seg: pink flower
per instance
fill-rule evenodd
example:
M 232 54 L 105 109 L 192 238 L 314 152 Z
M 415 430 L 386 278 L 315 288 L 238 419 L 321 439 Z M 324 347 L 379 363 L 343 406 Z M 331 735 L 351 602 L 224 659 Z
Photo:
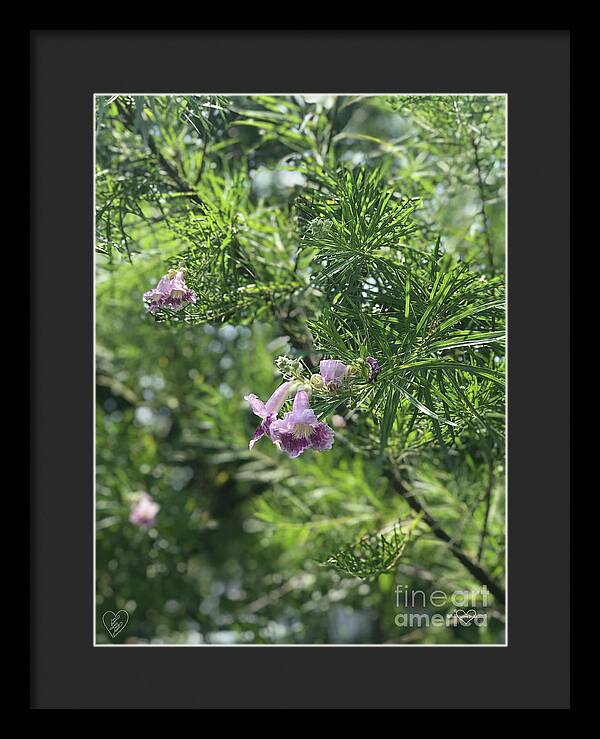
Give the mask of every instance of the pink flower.
M 255 415 L 262 419 L 253 436 L 249 443 L 249 449 L 252 449 L 255 443 L 264 435 L 269 433 L 270 425 L 275 419 L 279 411 L 288 397 L 292 382 L 285 382 L 277 388 L 265 404 L 256 395 L 250 394 L 243 397 L 249 404 Z
M 320 363 L 320 373 L 326 385 L 335 387 L 340 386 L 347 373 L 349 367 L 339 360 L 322 360 Z
M 131 511 L 129 519 L 130 522 L 139 526 L 147 528 L 153 525 L 157 514 L 160 509 L 160 505 L 154 501 L 152 497 L 147 493 L 143 493 Z
M 144 301 L 146 302 L 148 312 L 154 314 L 159 307 L 165 308 L 172 311 L 177 312 L 184 308 L 186 304 L 194 304 L 197 298 L 196 293 L 185 285 L 184 270 L 179 270 L 171 270 L 159 280 L 155 288 L 144 293 Z
M 271 421 L 269 427 L 269 435 L 272 441 L 292 458 L 296 457 L 303 453 L 306 449 L 311 448 L 317 451 L 325 451 L 333 448 L 334 432 L 327 424 L 319 422 L 314 412 L 309 406 L 309 398 L 306 392 L 300 391 L 295 395 L 292 411 L 284 414 L 283 419 Z

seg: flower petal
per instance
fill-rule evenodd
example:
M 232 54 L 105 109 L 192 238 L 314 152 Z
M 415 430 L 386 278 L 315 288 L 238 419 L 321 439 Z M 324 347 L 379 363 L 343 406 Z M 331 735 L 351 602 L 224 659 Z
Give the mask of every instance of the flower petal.
M 167 274 L 162 276 L 154 289 L 144 293 L 144 300 L 152 304 L 154 308 L 147 308 L 150 312 L 154 313 L 159 306 L 164 307 L 172 311 L 177 312 L 183 309 L 186 303 L 195 303 L 197 298 L 196 293 L 192 290 L 188 289 L 185 283 L 184 272 L 181 270 L 177 272 L 173 270 L 169 270 Z
M 326 423 L 318 422 L 316 425 L 308 440 L 312 448 L 318 451 L 325 451 L 332 448 L 334 440 L 334 432 Z
M 155 289 L 164 296 L 166 297 L 170 295 L 171 287 L 171 280 L 167 276 L 163 276 L 159 281 Z
M 300 391 L 295 394 L 293 405 L 293 413 L 304 411 L 309 409 L 309 398 L 308 394 L 304 391 Z
M 289 457 L 294 458 L 302 454 L 305 449 L 310 447 L 310 443 L 308 439 L 303 437 L 295 438 L 293 434 L 289 433 L 276 433 L 271 433 L 271 437 L 274 443 L 281 449 L 287 453 Z
M 250 394 L 243 397 L 248 402 L 254 414 L 261 418 L 265 418 L 268 414 L 264 403 L 254 394 Z
M 277 414 L 287 399 L 292 382 L 288 381 L 279 386 L 274 392 L 265 404 L 266 414 Z
M 293 410 L 289 415 L 289 417 L 286 422 L 293 427 L 300 425 L 305 426 L 313 426 L 317 424 L 318 420 L 313 410 L 309 408 L 299 411 Z
M 251 450 L 257 441 L 265 435 L 269 433 L 269 429 L 271 422 L 272 417 L 268 417 L 260 423 L 255 432 L 252 438 L 249 443 L 249 449 Z
M 152 497 L 146 493 L 143 493 L 131 511 L 129 519 L 131 523 L 144 527 L 149 527 L 153 525 L 157 514 L 160 509 L 160 505 L 154 501 Z
M 349 368 L 344 363 L 339 360 L 322 360 L 320 363 L 320 373 L 326 385 L 332 384 L 337 385 L 341 384 Z
M 291 434 L 294 429 L 294 425 L 292 416 L 292 412 L 288 412 L 284 414 L 282 419 L 275 419 L 271 425 L 271 430 L 270 432 L 272 439 L 274 434 Z

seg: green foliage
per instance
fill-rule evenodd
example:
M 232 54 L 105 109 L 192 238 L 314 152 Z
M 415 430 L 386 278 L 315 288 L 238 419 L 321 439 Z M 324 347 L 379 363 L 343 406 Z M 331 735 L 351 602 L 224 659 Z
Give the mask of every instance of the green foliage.
M 440 629 L 402 635 L 395 627 L 390 577 L 420 589 L 470 589 L 482 583 L 456 559 L 414 502 L 496 583 L 504 580 L 503 466 L 504 462 L 504 99 L 481 97 L 234 96 L 111 97 L 97 99 L 97 517 L 98 606 L 131 610 L 130 637 L 141 640 L 227 639 L 243 643 L 413 640 L 425 642 L 502 640 L 502 602 L 487 631 Z M 315 386 L 311 402 L 320 418 L 339 417 L 334 448 L 325 454 L 308 453 L 292 461 L 265 440 L 247 450 L 255 422 L 241 398 L 249 391 L 266 399 L 284 375 L 309 382 L 321 357 L 342 359 L 354 372 L 338 389 Z M 141 295 L 181 261 L 198 301 L 179 313 L 145 314 Z M 156 526 L 145 532 L 127 521 L 132 503 L 141 490 L 149 491 L 161 506 Z M 381 373 L 371 382 L 365 360 L 369 355 L 378 359 Z
M 443 175 L 434 179 L 435 187 L 452 192 L 461 188 L 474 190 L 478 199 L 476 214 L 469 228 L 469 237 L 477 249 L 485 254 L 484 258 L 474 250 L 469 253 L 492 273 L 498 268 L 503 255 L 504 203 L 503 199 L 505 159 L 505 99 L 501 96 L 407 96 L 386 98 L 383 104 L 410 117 L 419 128 L 427 151 L 427 158 Z M 467 156 L 457 156 L 457 152 L 466 152 Z M 427 221 L 429 229 L 436 222 Z
M 502 415 L 504 374 L 493 365 L 504 340 L 502 279 L 484 279 L 462 264 L 441 257 L 439 238 L 427 251 L 427 245 L 412 246 L 407 243 L 416 229 L 411 217 L 416 205 L 413 199 L 405 199 L 384 188 L 382 172 L 359 169 L 332 177 L 305 206 L 307 227 L 303 245 L 313 251 L 313 261 L 320 266 L 313 279 L 327 301 L 317 318 L 309 322 L 316 346 L 328 354 L 352 364 L 356 357 L 378 356 L 383 371 L 377 383 L 350 387 L 344 401 L 351 407 L 368 409 L 371 417 L 380 421 L 381 447 L 385 447 L 394 427 L 398 424 L 397 445 L 402 449 L 423 438 L 414 432 L 426 422 L 443 444 L 471 425 L 493 428 L 492 433 L 502 434 L 496 423 L 488 422 L 489 413 Z M 403 427 L 397 417 L 410 418 L 410 423 Z M 327 224 L 326 233 L 320 224 L 316 236 L 313 223 Z
M 356 543 L 350 545 L 331 555 L 324 564 L 329 565 L 346 574 L 363 579 L 374 578 L 392 570 L 400 558 L 406 546 L 408 539 L 407 534 L 402 532 L 398 525 L 394 525 L 390 533 L 383 532 L 378 534 L 364 536 Z

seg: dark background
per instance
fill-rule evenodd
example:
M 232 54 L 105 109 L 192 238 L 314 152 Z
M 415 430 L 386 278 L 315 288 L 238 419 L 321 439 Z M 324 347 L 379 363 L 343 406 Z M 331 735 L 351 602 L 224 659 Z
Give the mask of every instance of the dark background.
M 31 506 L 32 538 L 32 706 L 44 708 L 479 708 L 564 708 L 568 706 L 568 461 L 569 429 L 567 416 L 569 275 L 569 37 L 567 32 L 228 32 L 111 32 L 35 31 L 31 37 L 32 124 L 32 318 L 33 480 Z M 324 648 L 93 649 L 93 498 L 93 298 L 92 93 L 111 92 L 471 92 L 508 93 L 509 440 L 509 646 L 485 649 L 455 647 L 438 649 Z M 536 278 L 543 259 L 545 285 L 551 285 L 552 322 Z M 544 351 L 552 351 L 554 369 L 542 379 L 534 367 Z M 545 594 L 554 593 L 552 613 L 540 606 Z

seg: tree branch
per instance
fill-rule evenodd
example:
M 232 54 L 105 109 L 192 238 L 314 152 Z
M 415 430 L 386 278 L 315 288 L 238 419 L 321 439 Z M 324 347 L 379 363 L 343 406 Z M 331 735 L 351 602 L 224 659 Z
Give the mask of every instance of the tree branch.
M 333 140 L 334 128 L 340 103 L 340 96 L 336 96 L 333 108 L 331 119 L 330 126 L 325 152 L 326 158 L 329 154 Z
M 434 518 L 428 513 L 420 502 L 411 491 L 407 490 L 392 467 L 395 489 L 406 501 L 413 511 L 421 515 L 422 519 L 429 527 L 436 537 L 447 544 L 451 553 L 470 573 L 476 580 L 487 587 L 497 601 L 503 605 L 505 604 L 505 591 L 483 568 L 480 564 L 467 555 Z
M 485 504 L 486 504 L 484 516 L 484 520 L 478 554 L 478 560 L 481 561 L 487 532 L 489 516 L 491 505 L 492 492 L 494 480 L 493 460 L 490 458 L 488 465 L 488 482 L 485 495 Z
M 480 214 L 482 221 L 486 245 L 489 269 L 493 276 L 495 273 L 493 246 L 489 232 L 489 223 L 485 206 L 485 194 L 484 181 L 481 169 L 481 163 L 479 155 L 479 143 L 473 134 L 471 137 L 471 144 L 473 149 L 475 166 L 477 175 L 477 184 L 480 201 Z
M 149 132 L 146 137 L 146 142 L 151 152 L 160 163 L 176 187 L 178 191 L 192 194 L 194 191 L 192 185 L 183 179 L 175 167 L 167 160 L 159 149 L 153 136 Z M 133 133 L 139 133 L 136 129 L 131 111 L 124 106 L 118 99 L 115 102 L 120 114 L 122 123 Z

